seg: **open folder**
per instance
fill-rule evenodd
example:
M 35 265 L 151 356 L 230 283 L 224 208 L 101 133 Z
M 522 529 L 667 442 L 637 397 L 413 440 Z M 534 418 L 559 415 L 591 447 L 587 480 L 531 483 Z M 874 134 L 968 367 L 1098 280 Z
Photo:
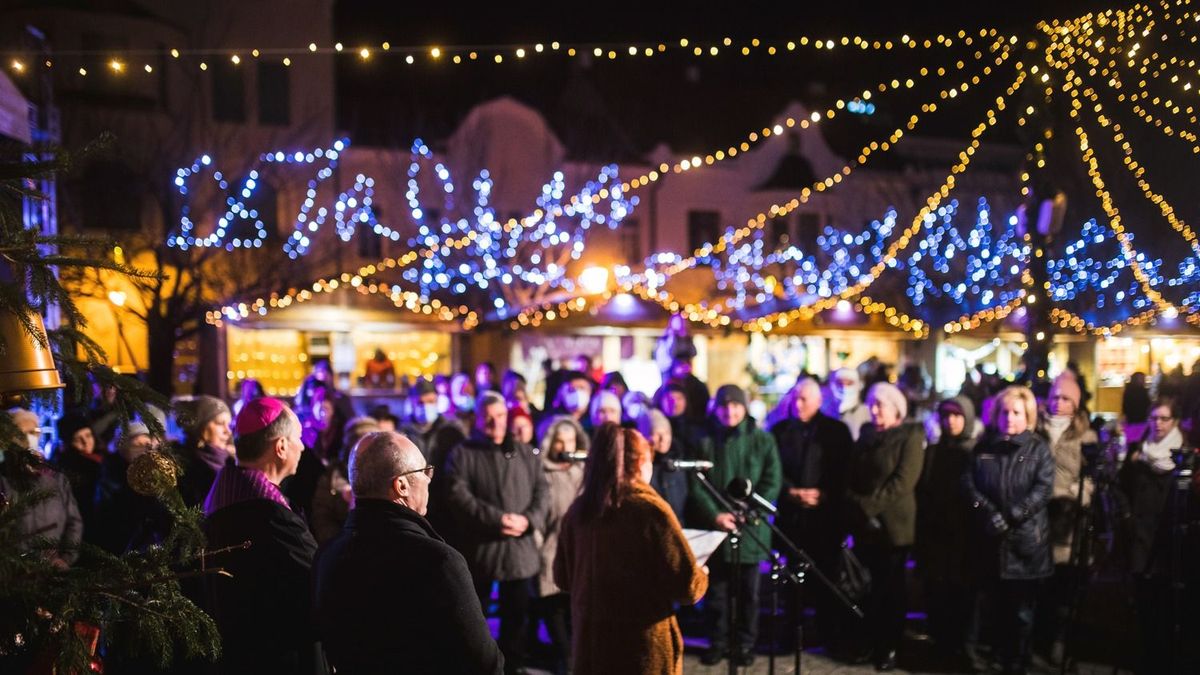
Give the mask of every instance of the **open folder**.
M 728 532 L 684 528 L 683 532 L 695 557 L 698 566 L 704 566 L 711 555 L 728 536 Z

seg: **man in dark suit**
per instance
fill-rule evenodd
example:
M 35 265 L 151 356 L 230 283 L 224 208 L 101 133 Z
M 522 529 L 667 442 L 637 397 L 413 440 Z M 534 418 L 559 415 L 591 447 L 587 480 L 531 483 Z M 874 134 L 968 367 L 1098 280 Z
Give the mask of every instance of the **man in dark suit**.
M 367 435 L 350 451 L 349 477 L 356 501 L 342 532 L 318 553 L 315 574 L 315 617 L 329 658 L 338 673 L 418 672 L 423 673 L 501 673 L 504 660 L 489 631 L 464 557 L 443 541 L 425 518 L 434 468 L 408 438 L 395 432 L 379 432 Z
M 813 378 L 804 377 L 793 388 L 794 408 L 771 428 L 779 450 L 783 480 L 776 523 L 791 540 L 812 556 L 819 569 L 828 574 L 833 572 L 840 553 L 840 546 L 846 535 L 842 514 L 849 464 L 853 449 L 853 440 L 846 424 L 821 412 L 822 400 L 821 387 Z M 815 583 L 806 585 L 818 611 L 818 624 L 824 645 L 835 650 L 843 646 L 829 643 L 839 634 L 837 620 L 842 612 L 826 589 Z M 799 608 L 793 608 L 795 621 L 800 619 Z
M 300 422 L 289 408 L 275 399 L 261 398 L 246 404 L 237 416 L 236 465 L 226 465 L 218 473 L 204 503 L 205 529 L 209 550 L 220 551 L 207 560 L 208 567 L 222 567 L 229 575 L 206 575 L 205 605 L 220 630 L 223 649 L 219 670 L 224 673 L 311 673 L 324 671 L 310 620 L 311 594 L 310 567 L 317 546 L 303 518 L 292 511 L 278 484 L 295 473 L 303 447 Z

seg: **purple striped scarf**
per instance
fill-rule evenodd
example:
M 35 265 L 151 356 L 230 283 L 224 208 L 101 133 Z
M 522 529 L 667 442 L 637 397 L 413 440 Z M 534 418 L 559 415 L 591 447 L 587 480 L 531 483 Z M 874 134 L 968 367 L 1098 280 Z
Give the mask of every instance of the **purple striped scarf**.
M 229 463 L 220 469 L 204 503 L 204 514 L 211 515 L 221 508 L 244 501 L 256 499 L 265 499 L 276 502 L 286 507 L 290 506 L 278 487 L 267 478 L 264 473 L 256 469 L 246 468 Z

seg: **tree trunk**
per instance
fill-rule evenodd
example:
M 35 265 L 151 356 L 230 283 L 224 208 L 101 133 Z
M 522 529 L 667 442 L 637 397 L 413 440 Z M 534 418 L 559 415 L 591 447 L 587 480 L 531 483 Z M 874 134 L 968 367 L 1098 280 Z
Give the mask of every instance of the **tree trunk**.
M 147 320 L 148 350 L 149 363 L 146 383 L 153 389 L 167 396 L 174 395 L 174 365 L 176 345 L 176 327 L 172 321 L 152 315 Z

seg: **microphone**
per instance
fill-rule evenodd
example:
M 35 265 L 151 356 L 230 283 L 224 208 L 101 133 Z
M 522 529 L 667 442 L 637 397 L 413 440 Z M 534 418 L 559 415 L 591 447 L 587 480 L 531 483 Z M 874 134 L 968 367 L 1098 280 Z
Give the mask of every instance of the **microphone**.
M 669 471 L 704 471 L 711 470 L 714 466 L 713 461 L 701 460 L 683 460 L 667 459 L 665 462 L 665 468 Z
M 746 478 L 735 478 L 727 485 L 727 492 L 733 499 L 745 502 L 753 508 L 769 515 L 774 515 L 777 511 L 776 506 L 762 496 L 754 492 L 752 482 Z
M 587 460 L 588 453 L 584 451 L 575 451 L 571 452 L 564 452 L 558 453 L 557 458 L 558 461 L 567 462 L 582 462 Z

